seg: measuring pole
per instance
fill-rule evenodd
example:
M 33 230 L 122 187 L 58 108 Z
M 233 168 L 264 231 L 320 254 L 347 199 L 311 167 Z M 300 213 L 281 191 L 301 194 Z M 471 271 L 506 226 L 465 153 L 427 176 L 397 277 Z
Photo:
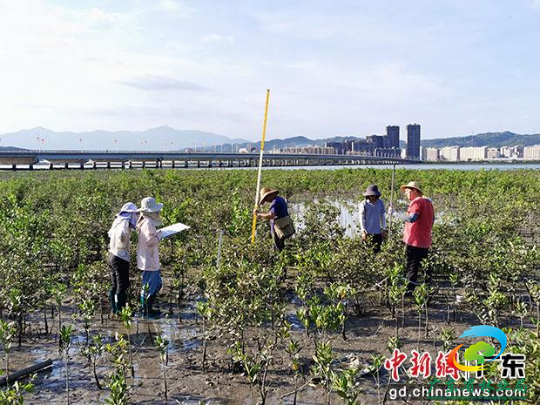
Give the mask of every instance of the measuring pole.
M 393 201 L 395 182 L 395 168 L 396 164 L 394 162 L 393 165 L 392 173 L 391 188 L 391 192 L 390 207 L 393 211 Z M 388 236 L 388 239 L 390 239 L 392 227 L 392 223 L 393 213 L 392 211 L 392 215 L 389 216 Z
M 266 101 L 264 119 L 262 136 L 260 152 L 258 174 L 256 191 L 255 198 L 254 209 L 257 209 L 259 205 L 259 197 L 260 187 L 262 172 L 262 164 L 264 149 L 267 121 L 269 101 L 270 91 L 271 90 L 267 89 Z M 256 225 L 257 217 L 256 213 L 253 214 L 252 229 L 252 234 L 251 241 L 252 245 L 255 241 L 256 231 Z

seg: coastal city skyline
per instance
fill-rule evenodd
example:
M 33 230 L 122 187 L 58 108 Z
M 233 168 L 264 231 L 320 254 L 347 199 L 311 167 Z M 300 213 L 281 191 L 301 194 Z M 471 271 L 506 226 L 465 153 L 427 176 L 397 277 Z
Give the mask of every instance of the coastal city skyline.
M 421 121 L 423 140 L 505 130 L 532 134 L 540 131 L 537 97 L 540 77 L 536 67 L 539 56 L 531 51 L 540 38 L 539 0 L 499 1 L 454 1 L 405 3 L 393 0 L 380 5 L 366 2 L 333 1 L 255 3 L 237 0 L 229 2 L 158 0 L 154 2 L 106 1 L 24 0 L 0 3 L 0 22 L 4 35 L 0 36 L 3 81 L 0 108 L 6 118 L 0 122 L 0 134 L 40 126 L 58 131 L 128 130 L 137 131 L 166 124 L 176 128 L 201 130 L 254 141 L 260 139 L 266 88 L 271 89 L 267 139 L 299 135 L 321 138 L 330 134 L 342 136 L 379 133 L 380 122 L 408 123 Z

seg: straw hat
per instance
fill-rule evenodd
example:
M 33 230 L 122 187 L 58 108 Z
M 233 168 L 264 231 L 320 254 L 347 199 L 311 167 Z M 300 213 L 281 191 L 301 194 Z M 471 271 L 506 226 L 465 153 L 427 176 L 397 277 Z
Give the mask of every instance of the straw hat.
M 405 185 L 401 185 L 400 188 L 400 189 L 402 192 L 406 189 L 415 189 L 421 194 L 423 194 L 418 183 L 414 181 L 411 181 Z
M 364 196 L 366 197 L 371 196 L 381 196 L 381 192 L 379 190 L 377 185 L 373 184 L 371 185 L 369 185 L 363 195 Z
M 163 204 L 161 203 L 157 204 L 155 198 L 151 197 L 145 197 L 141 202 L 141 208 L 137 210 L 137 212 L 150 213 L 154 212 L 158 212 L 163 208 Z
M 278 194 L 279 191 L 274 189 L 268 188 L 262 188 L 260 191 L 260 196 L 259 205 L 264 203 L 267 197 L 268 197 L 273 194 Z

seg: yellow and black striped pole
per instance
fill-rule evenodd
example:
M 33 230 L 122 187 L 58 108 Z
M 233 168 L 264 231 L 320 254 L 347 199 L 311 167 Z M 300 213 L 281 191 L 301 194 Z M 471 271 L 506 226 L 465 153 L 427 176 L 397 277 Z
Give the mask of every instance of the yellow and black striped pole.
M 265 108 L 263 128 L 261 145 L 260 150 L 259 163 L 257 183 L 254 208 L 256 210 L 259 205 L 259 195 L 261 182 L 262 170 L 262 165 L 264 149 L 266 131 L 268 111 L 270 91 L 271 90 L 267 89 L 266 102 Z M 257 216 L 255 211 L 253 215 L 252 228 L 252 234 L 251 241 L 252 245 L 255 241 L 256 231 L 256 226 Z

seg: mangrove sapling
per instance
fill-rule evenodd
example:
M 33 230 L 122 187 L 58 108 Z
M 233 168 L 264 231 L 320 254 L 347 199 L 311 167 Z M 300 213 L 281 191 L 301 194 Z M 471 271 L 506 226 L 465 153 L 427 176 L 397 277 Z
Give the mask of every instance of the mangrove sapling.
M 58 319 L 58 331 L 62 331 L 62 303 L 67 291 L 67 286 L 59 282 L 53 286 L 51 291 L 54 300 L 56 304 Z M 59 346 L 62 345 L 59 333 Z
M 292 339 L 290 339 L 289 344 L 285 347 L 285 351 L 288 355 L 290 360 L 290 367 L 293 373 L 294 379 L 294 390 L 293 405 L 297 405 L 298 389 L 298 382 L 301 371 L 301 365 L 299 359 L 299 355 L 301 348 L 299 342 Z M 289 335 L 290 338 L 290 332 Z
M 5 405 L 24 405 L 24 398 L 23 396 L 24 392 L 33 392 L 34 386 L 32 382 L 36 375 L 32 375 L 29 382 L 23 383 L 16 381 L 13 386 L 9 387 L 5 390 L 0 390 L 0 404 Z
M 330 286 L 325 288 L 324 293 L 329 300 L 332 301 L 337 314 L 337 318 L 340 323 L 341 327 L 341 331 L 343 340 L 347 340 L 345 327 L 346 325 L 346 298 L 350 296 L 354 296 L 356 294 L 356 290 L 349 285 L 331 284 Z
M 24 325 L 23 327 L 24 320 L 24 316 L 23 299 L 24 299 L 22 290 L 16 288 L 12 288 L 9 292 L 8 305 L 9 305 L 8 309 L 13 318 L 15 318 L 15 322 L 16 330 L 18 338 L 18 346 L 20 347 L 22 344 L 22 338 L 24 331 Z
M 414 289 L 413 294 L 414 301 L 418 314 L 418 333 L 417 350 L 420 351 L 419 347 L 421 331 L 422 312 L 427 304 L 428 292 L 428 288 L 426 284 L 420 284 Z
M 368 371 L 373 377 L 377 387 L 378 401 L 380 405 L 385 397 L 381 397 L 381 388 L 380 373 L 380 369 L 383 363 L 384 358 L 385 357 L 379 354 L 374 354 L 376 355 L 371 355 L 371 363 L 368 367 Z
M 87 349 L 90 342 L 90 330 L 92 318 L 94 317 L 95 311 L 95 304 L 93 300 L 88 298 L 86 298 L 78 305 L 79 307 L 80 314 L 83 320 L 84 329 L 85 333 L 86 340 L 85 345 Z
M 169 341 L 165 337 L 161 336 L 157 336 L 155 340 L 155 344 L 159 351 L 161 367 L 162 371 L 162 377 L 163 389 L 165 401 L 169 400 L 168 399 L 168 393 L 167 382 L 166 371 L 168 364 L 168 353 Z
M 453 310 L 453 321 L 456 322 L 456 307 L 455 305 L 451 305 L 451 303 L 455 302 L 460 305 L 460 301 L 458 301 L 457 294 L 455 294 L 455 300 L 453 295 L 450 295 L 450 299 L 447 294 L 447 303 L 448 307 L 447 312 L 447 322 L 449 325 L 450 321 L 450 309 L 452 306 Z M 459 278 L 459 274 L 455 273 L 451 273 L 449 276 L 449 280 L 453 288 L 453 291 L 457 292 L 460 282 Z
M 338 396 L 343 400 L 343 405 L 359 405 L 358 397 L 360 393 L 356 379 L 359 371 L 356 367 L 352 369 L 348 369 L 338 373 L 334 374 L 332 387 L 335 391 Z
M 126 362 L 127 349 L 128 343 L 121 335 L 119 339 L 115 344 L 108 344 L 104 347 L 106 352 L 110 353 L 115 369 L 116 370 L 109 375 L 109 382 L 108 386 L 110 390 L 110 397 L 105 400 L 105 403 L 109 405 L 126 405 L 129 403 L 128 388 L 126 377 L 126 370 L 128 366 Z
M 394 349 L 398 349 L 402 348 L 404 344 L 402 340 L 398 337 L 389 337 L 386 347 L 388 351 L 390 354 L 393 353 Z
M 203 344 L 202 353 L 202 367 L 204 372 L 208 371 L 207 370 L 207 342 L 208 338 L 207 331 L 207 324 L 210 318 L 211 314 L 211 310 L 208 302 L 197 301 L 196 305 L 198 313 L 202 319 L 202 346 Z
M 405 316 L 404 311 L 404 296 L 407 290 L 407 285 L 402 281 L 403 265 L 396 265 L 392 268 L 391 268 L 388 274 L 388 280 L 389 284 L 388 293 L 388 300 L 391 307 L 392 317 L 395 318 L 395 336 L 398 337 L 398 332 L 399 326 L 398 317 L 396 311 L 397 306 L 401 301 L 402 305 L 402 328 L 403 326 Z
M 63 355 L 65 363 L 66 388 L 67 398 L 67 404 L 70 405 L 69 375 L 69 350 L 71 346 L 71 338 L 73 330 L 73 326 L 71 325 L 66 326 L 62 326 L 62 330 L 61 328 L 60 332 L 61 348 Z
M 103 336 L 101 335 L 93 336 L 91 344 L 87 347 L 88 355 L 91 360 L 92 371 L 94 379 L 99 390 L 102 390 L 102 387 L 98 377 L 97 370 L 97 363 L 103 352 L 104 348 L 103 340 Z
M 520 328 L 523 329 L 524 323 L 524 319 L 528 314 L 529 313 L 527 304 L 523 301 L 519 301 L 515 304 L 515 308 L 512 312 L 518 316 L 520 320 Z
M 129 362 L 131 373 L 132 378 L 136 377 L 135 376 L 135 371 L 133 363 L 132 347 L 131 342 L 131 331 L 133 319 L 133 312 L 127 303 L 122 309 L 120 313 L 121 318 L 127 332 L 127 342 L 129 357 Z
M 313 357 L 314 363 L 312 370 L 314 377 L 319 377 L 327 394 L 327 404 L 330 405 L 330 396 L 332 389 L 332 382 L 334 379 L 334 373 L 331 368 L 331 365 L 334 359 L 333 349 L 330 342 L 322 342 L 317 346 Z
M 9 385 L 9 361 L 10 351 L 12 343 L 13 338 L 16 332 L 15 326 L 13 322 L 7 322 L 0 319 L 0 343 L 4 352 L 5 360 L 6 385 Z
M 454 329 L 443 329 L 440 334 L 440 340 L 442 341 L 443 351 L 446 354 L 453 345 L 454 340 L 455 342 L 456 337 Z

